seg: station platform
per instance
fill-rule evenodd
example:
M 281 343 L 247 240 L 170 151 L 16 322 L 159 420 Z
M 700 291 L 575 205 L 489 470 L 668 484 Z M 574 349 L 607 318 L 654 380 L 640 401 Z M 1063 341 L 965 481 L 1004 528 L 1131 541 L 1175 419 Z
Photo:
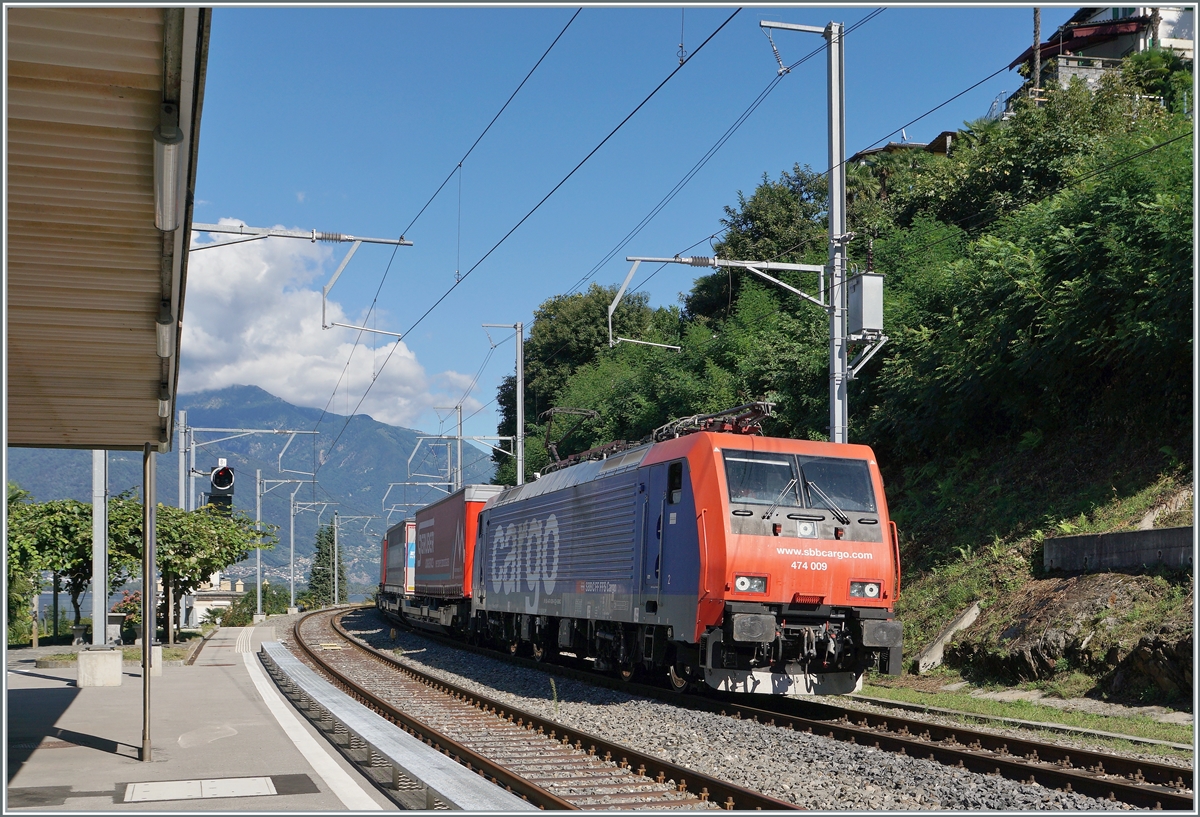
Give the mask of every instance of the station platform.
M 98 811 L 395 811 L 399 807 L 329 744 L 326 738 L 295 711 L 263 669 L 256 652 L 263 641 L 276 640 L 275 627 L 222 628 L 208 640 L 191 666 L 163 666 L 161 676 L 151 676 L 150 761 L 142 761 L 143 690 L 141 666 L 125 666 L 120 687 L 76 687 L 77 669 L 36 669 L 34 650 L 7 651 L 6 731 L 7 761 L 5 812 L 25 810 Z

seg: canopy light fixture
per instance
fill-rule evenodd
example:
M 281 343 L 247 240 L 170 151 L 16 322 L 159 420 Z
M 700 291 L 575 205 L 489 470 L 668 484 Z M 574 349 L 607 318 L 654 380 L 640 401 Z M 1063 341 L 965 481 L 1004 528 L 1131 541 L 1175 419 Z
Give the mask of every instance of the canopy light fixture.
M 153 133 L 154 148 L 153 161 L 155 205 L 155 226 L 162 231 L 171 231 L 179 228 L 179 199 L 183 135 L 178 125 L 179 119 L 178 108 L 172 103 L 163 103 L 160 112 L 160 123 Z
M 175 335 L 175 321 L 170 309 L 170 301 L 162 300 L 156 324 L 157 355 L 161 358 L 169 358 L 173 356 Z
M 161 418 L 166 418 L 170 416 L 170 401 L 171 395 L 167 383 L 161 383 L 158 395 L 158 416 Z

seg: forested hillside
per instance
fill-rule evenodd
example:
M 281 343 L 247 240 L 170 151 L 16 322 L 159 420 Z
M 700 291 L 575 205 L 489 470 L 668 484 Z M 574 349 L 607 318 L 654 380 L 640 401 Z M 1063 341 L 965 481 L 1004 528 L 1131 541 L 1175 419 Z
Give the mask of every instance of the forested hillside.
M 945 157 L 920 150 L 886 151 L 847 169 L 851 264 L 885 274 L 885 330 L 891 339 L 850 386 L 850 441 L 873 445 L 884 474 L 910 580 L 972 561 L 986 544 L 1030 574 L 1040 569 L 1039 536 L 1093 526 L 1113 503 L 1147 501 L 1190 482 L 1192 469 L 1193 125 L 1186 103 L 1192 77 L 1177 57 L 1154 51 L 1132 57 L 1091 92 L 1081 83 L 1048 92 L 1041 107 L 1023 100 L 1009 119 L 968 122 Z M 758 398 L 778 404 L 766 429 L 771 435 L 828 439 L 828 326 L 821 309 L 736 270 L 701 276 L 678 306 L 651 307 L 644 298 L 626 297 L 613 320 L 617 335 L 680 345 L 682 352 L 631 344 L 607 345 L 606 309 L 615 291 L 594 285 L 585 293 L 549 298 L 536 314 L 526 348 L 528 421 L 552 406 L 594 409 L 601 416 L 585 422 L 558 447 L 565 454 L 617 439 L 636 440 L 671 418 L 724 409 Z M 825 177 L 798 165 L 762 182 L 724 212 L 720 258 L 826 263 Z M 1009 567 L 980 565 L 961 599 L 998 593 Z M 549 461 L 540 439 L 545 425 L 530 429 L 527 464 L 531 475 Z M 515 430 L 512 381 L 500 388 L 504 435 Z M 928 638 L 936 616 L 905 632 L 914 644 Z M 817 291 L 815 274 L 782 276 L 807 292 Z M 500 461 L 496 481 L 513 482 L 513 464 Z M 569 428 L 560 418 L 554 437 Z

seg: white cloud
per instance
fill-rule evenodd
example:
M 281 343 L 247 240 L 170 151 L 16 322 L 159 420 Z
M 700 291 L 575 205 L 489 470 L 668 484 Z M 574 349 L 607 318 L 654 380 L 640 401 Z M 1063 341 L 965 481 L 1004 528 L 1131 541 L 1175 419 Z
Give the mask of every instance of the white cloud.
M 181 349 L 180 391 L 186 393 L 237 385 L 255 385 L 293 404 L 324 409 L 341 377 L 330 412 L 341 414 L 353 410 L 374 376 L 378 377 L 358 411 L 388 424 L 411 426 L 433 406 L 453 404 L 469 383 L 472 376 L 451 371 L 429 375 L 404 342 L 377 335 L 374 353 L 370 334 L 365 334 L 351 357 L 357 331 L 338 327 L 321 329 L 321 287 L 331 273 L 333 253 L 328 245 L 283 238 L 269 238 L 190 254 Z M 365 315 L 348 317 L 339 303 L 331 299 L 327 304 L 326 322 L 362 325 Z M 463 407 L 469 413 L 481 405 L 471 397 Z M 221 219 L 222 224 L 237 224 L 237 220 Z
M 298 203 L 303 203 L 306 198 L 306 193 L 303 191 L 298 191 L 295 193 Z

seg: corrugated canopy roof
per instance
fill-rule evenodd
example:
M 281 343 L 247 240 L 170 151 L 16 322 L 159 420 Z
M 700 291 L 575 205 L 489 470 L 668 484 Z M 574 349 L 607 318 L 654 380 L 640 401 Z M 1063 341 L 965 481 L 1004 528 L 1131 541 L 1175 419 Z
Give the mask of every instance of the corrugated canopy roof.
M 7 299 L 7 445 L 22 446 L 140 450 L 146 442 L 164 445 L 171 439 L 187 252 L 210 19 L 210 9 L 7 7 L 7 153 L 6 293 Z M 183 138 L 179 228 L 164 232 L 155 227 L 154 129 L 160 124 L 164 102 L 176 106 Z M 172 356 L 158 357 L 156 323 L 165 300 L 169 308 Z M 165 384 L 169 407 L 160 417 L 160 398 Z

